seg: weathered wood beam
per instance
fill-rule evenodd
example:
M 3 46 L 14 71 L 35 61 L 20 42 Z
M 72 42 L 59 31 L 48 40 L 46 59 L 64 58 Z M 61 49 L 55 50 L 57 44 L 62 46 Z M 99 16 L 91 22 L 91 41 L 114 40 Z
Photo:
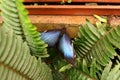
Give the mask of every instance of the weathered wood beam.
M 67 15 L 71 16 L 69 15 L 74 16 L 72 15 L 77 16 L 90 16 L 94 14 L 101 15 L 105 15 L 109 16 L 113 15 L 120 16 L 120 5 L 91 5 L 93 6 L 89 5 L 46 5 L 48 6 L 42 5 L 35 6 L 33 5 L 25 5 L 25 7 L 29 12 L 30 15 L 65 15 L 69 16 Z
M 35 23 L 38 28 L 38 31 L 42 31 L 56 29 L 61 29 L 63 26 L 63 24 L 66 28 L 67 32 L 70 36 L 72 38 L 77 36 L 77 31 L 78 33 L 79 28 L 78 28 L 80 25 L 85 23 L 86 19 L 88 19 L 93 23 L 97 22 L 96 21 L 96 19 L 94 17 L 90 16 L 31 16 L 29 17 L 33 20 L 31 21 L 35 21 L 32 23 Z
M 83 15 L 81 16 L 86 16 L 95 14 L 100 15 L 108 15 L 106 16 L 111 15 L 116 15 L 120 16 L 120 6 L 118 5 L 119 6 L 111 5 L 106 5 L 108 6 L 104 5 L 98 6 L 97 5 L 95 6 L 85 5 L 87 6 L 83 5 L 50 5 L 44 6 L 46 5 L 42 5 L 38 6 L 25 6 L 26 8 L 27 10 L 28 8 L 29 14 L 34 15 L 75 15 L 79 16 Z
M 35 24 L 37 26 L 37 30 L 41 32 L 45 31 L 45 30 L 60 29 L 64 26 L 63 25 L 67 28 L 67 32 L 70 36 L 72 38 L 76 37 L 79 29 L 78 27 L 82 24 L 84 24 L 86 21 L 86 19 L 89 19 L 91 23 L 92 22 L 94 25 L 97 21 L 97 19 L 92 16 L 66 16 L 58 15 L 60 16 L 50 15 L 31 15 L 29 16 L 33 24 Z M 108 24 L 114 26 L 119 25 L 120 23 L 120 18 L 118 17 L 110 17 L 112 16 L 108 17 Z M 0 25 L 2 22 L 2 20 L 0 16 Z

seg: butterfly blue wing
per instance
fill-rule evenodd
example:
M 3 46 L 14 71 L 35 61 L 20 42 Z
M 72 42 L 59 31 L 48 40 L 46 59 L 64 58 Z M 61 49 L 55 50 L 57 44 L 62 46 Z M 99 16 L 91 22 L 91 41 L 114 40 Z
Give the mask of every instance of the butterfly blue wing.
M 41 39 L 47 44 L 48 44 L 49 47 L 53 47 L 57 42 L 60 34 L 61 32 L 58 30 L 54 30 L 52 31 L 42 32 L 41 35 Z
M 74 65 L 76 65 L 75 58 L 75 53 L 73 45 L 70 39 L 67 34 L 63 34 L 59 41 L 59 49 L 61 53 L 63 53 L 65 59 L 69 62 Z

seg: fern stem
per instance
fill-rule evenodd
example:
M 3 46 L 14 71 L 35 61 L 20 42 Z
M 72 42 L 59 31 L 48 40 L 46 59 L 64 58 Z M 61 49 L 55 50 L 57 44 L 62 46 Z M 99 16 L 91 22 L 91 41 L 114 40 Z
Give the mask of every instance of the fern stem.
M 3 63 L 3 62 L 0 61 L 0 66 L 4 66 L 6 68 L 10 70 L 12 70 L 12 71 L 20 76 L 21 76 L 27 80 L 30 80 L 30 78 L 18 71 L 14 69 L 8 65 Z
M 107 32 L 105 33 L 107 34 L 105 34 L 100 38 L 99 39 L 92 47 L 89 51 L 88 49 L 88 53 L 93 52 L 91 51 L 95 49 L 95 48 L 99 43 L 101 41 L 111 32 L 117 27 L 119 26 L 114 26 L 116 27 L 112 27 L 112 29 L 111 29 Z M 84 55 L 82 58 L 84 59 L 86 56 L 90 56 L 88 55 Z

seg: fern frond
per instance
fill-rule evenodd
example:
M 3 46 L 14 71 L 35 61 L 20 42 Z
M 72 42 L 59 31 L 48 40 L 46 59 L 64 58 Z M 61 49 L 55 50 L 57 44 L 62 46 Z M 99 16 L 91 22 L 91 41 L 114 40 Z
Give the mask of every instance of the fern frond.
M 1 14 L 4 23 L 3 24 L 4 27 L 12 28 L 15 32 L 18 35 L 23 38 L 24 41 L 27 41 L 27 43 L 30 48 L 32 55 L 38 56 L 39 58 L 39 56 L 43 57 L 47 57 L 48 56 L 46 46 L 47 48 L 47 43 L 46 45 L 42 39 L 41 41 L 40 35 L 39 31 L 38 33 L 36 27 L 32 24 L 28 16 L 28 12 L 24 7 L 23 2 L 22 4 L 22 0 L 2 0 L 1 8 L 2 12 L 2 16 Z
M 46 64 L 41 62 L 41 59 L 37 60 L 35 57 L 30 55 L 30 52 L 29 47 L 28 47 L 26 42 L 23 42 L 23 41 L 20 37 L 16 36 L 13 30 L 6 27 L 3 27 L 3 25 L 0 29 L 0 80 L 52 80 L 51 70 L 50 69 Z
M 94 78 L 89 75 L 77 70 L 73 70 L 75 69 L 68 71 L 69 75 L 68 74 L 69 78 L 68 80 L 98 80 Z
M 104 67 L 109 62 L 111 58 L 115 58 L 113 57 L 117 54 L 116 53 L 112 45 L 117 46 L 115 47 L 120 48 L 120 43 L 119 45 L 120 38 L 119 40 L 120 36 L 118 33 L 120 32 L 120 30 L 119 32 L 120 26 L 114 27 L 109 31 L 104 31 L 104 33 L 102 33 L 102 31 L 97 29 L 97 28 L 88 21 L 87 22 L 87 23 L 83 25 L 79 28 L 80 32 L 79 30 L 79 38 L 75 39 L 74 44 L 75 44 L 75 48 L 78 56 L 82 59 L 85 59 L 89 65 L 90 62 L 91 64 L 92 59 L 94 59 L 95 58 L 99 64 L 103 65 Z
M 12 28 L 15 32 L 17 35 L 22 36 L 23 34 L 22 29 L 19 18 L 17 7 L 15 1 L 11 0 L 2 0 L 1 3 L 1 11 L 2 11 L 1 15 L 4 23 L 3 24 L 5 27 Z
M 81 61 L 83 62 L 79 61 L 78 62 L 78 67 L 77 68 L 73 68 L 69 70 L 66 72 L 68 75 L 69 80 L 98 80 L 97 73 L 98 75 L 99 69 L 97 69 L 95 60 L 93 61 L 92 62 L 91 66 L 90 67 L 87 65 L 85 60 Z
M 110 62 L 105 68 L 103 72 L 102 73 L 101 80 L 120 80 L 120 63 L 116 65 L 112 68 L 112 62 Z
M 58 71 L 56 70 L 54 70 L 53 73 L 53 80 L 64 80 L 65 76 L 66 75 L 64 75 Z
M 115 26 L 117 27 L 113 27 L 108 33 L 109 33 L 107 36 L 107 38 L 111 44 L 120 49 L 120 43 L 119 45 L 120 41 L 120 26 Z

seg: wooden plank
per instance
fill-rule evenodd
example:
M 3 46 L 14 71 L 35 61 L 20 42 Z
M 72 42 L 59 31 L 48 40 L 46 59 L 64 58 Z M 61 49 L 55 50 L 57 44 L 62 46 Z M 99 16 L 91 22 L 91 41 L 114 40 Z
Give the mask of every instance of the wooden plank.
M 30 18 L 32 21 L 32 22 L 36 24 L 38 31 L 42 32 L 43 31 L 48 30 L 59 29 L 63 28 L 63 24 L 65 26 L 67 31 L 68 35 L 72 38 L 76 37 L 79 29 L 78 29 L 80 25 L 85 23 L 87 18 L 88 19 L 94 24 L 96 21 L 96 19 L 92 16 L 56 16 L 54 15 L 50 16 L 46 15 L 48 16 L 43 15 L 45 16 L 40 15 L 38 16 L 30 16 Z
M 45 6 L 41 5 L 43 6 L 26 6 L 27 10 L 28 8 L 29 14 L 36 15 L 85 15 L 83 16 L 96 14 L 99 15 L 116 15 L 120 16 L 120 6 L 115 6 L 111 5 L 103 6 L 104 5 L 100 6 L 90 6 L 86 5 L 88 6 L 78 5 L 51 5 Z
M 63 24 L 65 26 L 67 31 L 68 35 L 72 38 L 76 37 L 79 30 L 79 27 L 80 25 L 85 23 L 87 18 L 89 21 L 90 19 L 91 24 L 92 22 L 94 25 L 97 20 L 92 16 L 60 16 L 50 15 L 52 16 L 48 15 L 29 15 L 29 17 L 32 23 L 37 26 L 37 30 L 41 32 L 45 31 L 46 30 L 60 29 L 63 28 Z M 2 24 L 2 19 L 0 16 L 0 24 Z
M 72 2 L 96 2 L 109 3 L 120 3 L 120 0 L 72 0 Z M 61 2 L 62 0 L 24 0 L 24 2 Z M 63 1 L 67 2 L 67 0 L 65 0 Z
M 70 36 L 72 38 L 76 37 L 79 29 L 77 28 L 81 25 L 85 23 L 86 23 L 86 19 L 90 20 L 90 22 L 94 24 L 98 21 L 92 16 L 59 16 L 51 15 L 53 16 L 47 15 L 29 15 L 29 17 L 32 23 L 37 26 L 37 30 L 41 32 L 45 31 L 45 30 L 60 29 L 64 26 L 63 25 L 67 28 L 67 32 Z M 119 25 L 120 21 L 120 17 L 114 17 L 110 16 L 109 18 L 108 16 L 108 25 L 116 26 Z M 0 16 L 0 26 L 2 23 L 2 19 Z

